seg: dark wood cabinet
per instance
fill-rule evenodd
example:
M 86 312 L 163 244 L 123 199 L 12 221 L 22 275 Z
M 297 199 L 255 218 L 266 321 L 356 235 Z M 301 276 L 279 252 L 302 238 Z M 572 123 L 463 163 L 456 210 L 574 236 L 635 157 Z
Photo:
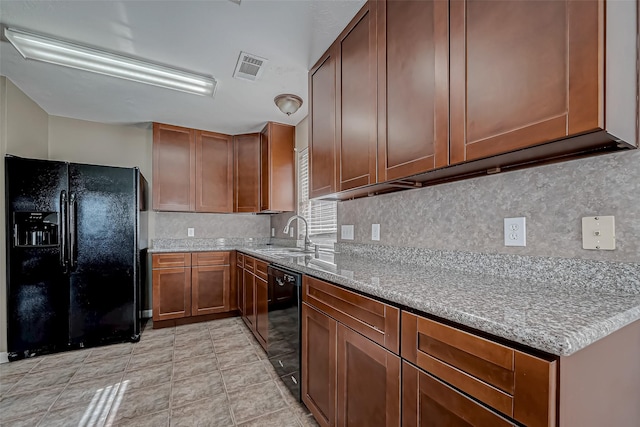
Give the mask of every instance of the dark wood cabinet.
M 189 317 L 191 314 L 191 254 L 159 254 L 153 256 L 152 283 L 152 289 L 153 295 L 152 302 L 153 312 L 152 316 L 154 321 L 158 321 Z
M 255 282 L 255 327 L 256 337 L 265 350 L 266 350 L 268 335 L 268 285 L 266 280 L 256 277 Z
M 403 397 L 402 401 L 403 427 L 514 427 L 517 425 L 495 413 L 458 391 L 425 372 L 406 362 L 403 362 L 402 371 Z
M 178 253 L 152 254 L 152 296 L 153 320 L 158 322 L 168 320 L 234 312 L 237 304 L 232 294 L 236 290 L 231 281 L 231 266 L 232 260 L 230 252 L 200 252 L 196 253 Z
M 273 122 L 269 122 L 260 134 L 261 154 L 261 172 L 260 211 L 295 211 L 295 127 L 288 125 Z
M 339 323 L 337 327 L 337 425 L 344 426 L 373 426 L 400 427 L 400 404 L 401 400 L 400 375 L 400 358 L 379 345 Z
M 255 330 L 255 275 L 248 270 L 244 270 L 243 273 L 244 278 L 243 281 L 243 302 L 244 300 L 243 309 L 243 319 L 247 325 L 251 330 Z
M 302 334 L 302 399 L 321 426 L 361 426 L 365 425 L 388 426 L 399 426 L 401 394 L 400 383 L 400 357 L 343 323 L 342 319 L 355 326 L 365 319 L 368 324 L 363 330 L 368 331 L 369 325 L 376 325 L 371 329 L 378 329 L 390 336 L 395 335 L 395 347 L 397 352 L 398 311 L 388 317 L 396 320 L 395 333 L 391 333 L 388 323 L 385 331 L 384 311 L 387 306 L 365 297 L 361 300 L 350 298 L 361 296 L 304 275 L 303 282 Z M 384 343 L 384 338 L 372 336 Z
M 244 255 L 239 253 L 238 253 L 236 257 L 236 281 L 237 303 L 237 307 L 241 316 L 244 317 Z
M 337 39 L 337 100 L 337 127 L 338 131 L 337 148 L 337 160 L 339 175 L 339 190 L 343 191 L 377 182 L 377 53 L 376 14 L 377 0 L 369 0 Z
M 267 278 L 267 263 L 246 255 L 242 255 L 243 263 L 243 282 L 242 303 L 243 307 L 242 312 L 242 318 L 247 326 L 252 332 L 256 339 L 266 351 L 268 339 L 268 298 L 269 296 Z
M 450 12 L 451 54 L 451 163 L 458 163 L 503 153 L 603 128 L 603 59 L 604 23 L 602 2 L 595 1 L 479 1 L 451 0 Z
M 448 130 L 449 108 L 449 34 L 448 30 L 449 8 L 447 1 L 428 0 L 424 1 L 381 1 L 377 3 L 378 65 L 378 182 L 402 178 L 445 166 L 449 164 L 449 134 Z
M 302 364 L 302 400 L 312 413 L 321 427 L 336 426 L 336 404 L 337 394 L 336 390 L 337 378 L 337 322 L 328 316 L 303 302 L 302 309 L 302 346 L 301 350 Z
M 197 130 L 195 134 L 196 148 L 196 197 L 195 212 L 216 212 L 220 213 L 233 212 L 233 138 L 229 135 Z
M 251 133 L 253 134 L 236 135 L 234 138 L 234 212 L 260 212 L 260 176 L 261 160 L 260 133 Z
M 153 123 L 153 209 L 168 211 L 194 211 L 196 198 L 196 147 L 194 130 L 190 129 L 162 124 Z
M 309 197 L 313 198 L 335 193 L 337 189 L 337 142 L 336 111 L 337 93 L 336 80 L 337 70 L 336 45 L 334 44 L 309 72 L 309 95 L 310 99 L 309 118 Z

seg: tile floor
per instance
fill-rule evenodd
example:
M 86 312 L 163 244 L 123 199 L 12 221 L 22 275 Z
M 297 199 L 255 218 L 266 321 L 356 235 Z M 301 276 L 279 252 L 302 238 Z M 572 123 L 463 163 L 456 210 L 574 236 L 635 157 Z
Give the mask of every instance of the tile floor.
M 307 409 L 292 398 L 268 361 L 265 353 L 240 318 L 230 318 L 203 323 L 153 330 L 149 322 L 143 330 L 140 342 L 113 345 L 50 355 L 0 365 L 0 426 L 20 427 L 25 426 L 137 426 L 228 426 L 293 427 L 318 426 Z

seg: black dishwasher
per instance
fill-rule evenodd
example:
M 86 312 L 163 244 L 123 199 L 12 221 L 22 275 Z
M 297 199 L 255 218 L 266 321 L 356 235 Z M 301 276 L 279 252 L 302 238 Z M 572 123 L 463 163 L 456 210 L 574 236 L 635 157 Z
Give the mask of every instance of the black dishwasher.
M 267 351 L 269 359 L 278 374 L 295 398 L 300 401 L 301 397 L 300 386 L 301 304 L 301 293 L 302 275 L 298 273 L 273 264 L 268 267 L 269 298 L 268 315 L 268 340 Z

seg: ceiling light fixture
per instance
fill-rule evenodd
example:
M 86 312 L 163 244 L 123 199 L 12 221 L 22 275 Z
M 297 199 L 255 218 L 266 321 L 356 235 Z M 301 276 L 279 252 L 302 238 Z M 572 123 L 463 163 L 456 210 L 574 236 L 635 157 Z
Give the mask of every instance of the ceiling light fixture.
M 275 97 L 274 101 L 277 106 L 281 111 L 289 116 L 294 113 L 300 108 L 303 103 L 303 101 L 299 96 L 291 94 L 282 94 Z
M 63 41 L 17 29 L 5 28 L 4 35 L 25 59 L 30 59 L 68 67 L 152 85 L 189 93 L 206 96 L 213 96 L 217 82 L 213 77 L 200 75 L 108 52 Z

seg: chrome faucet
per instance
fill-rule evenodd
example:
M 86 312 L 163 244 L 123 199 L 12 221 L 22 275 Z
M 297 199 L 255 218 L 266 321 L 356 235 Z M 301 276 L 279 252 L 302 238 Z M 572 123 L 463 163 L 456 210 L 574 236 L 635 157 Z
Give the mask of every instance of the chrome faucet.
M 290 225 L 296 218 L 300 219 L 304 222 L 305 226 L 305 231 L 304 250 L 305 252 L 309 250 L 309 245 L 314 245 L 317 253 L 318 249 L 317 245 L 312 243 L 309 237 L 309 228 L 307 220 L 303 217 L 299 215 L 292 215 L 287 222 L 283 230 L 285 234 L 289 232 Z

